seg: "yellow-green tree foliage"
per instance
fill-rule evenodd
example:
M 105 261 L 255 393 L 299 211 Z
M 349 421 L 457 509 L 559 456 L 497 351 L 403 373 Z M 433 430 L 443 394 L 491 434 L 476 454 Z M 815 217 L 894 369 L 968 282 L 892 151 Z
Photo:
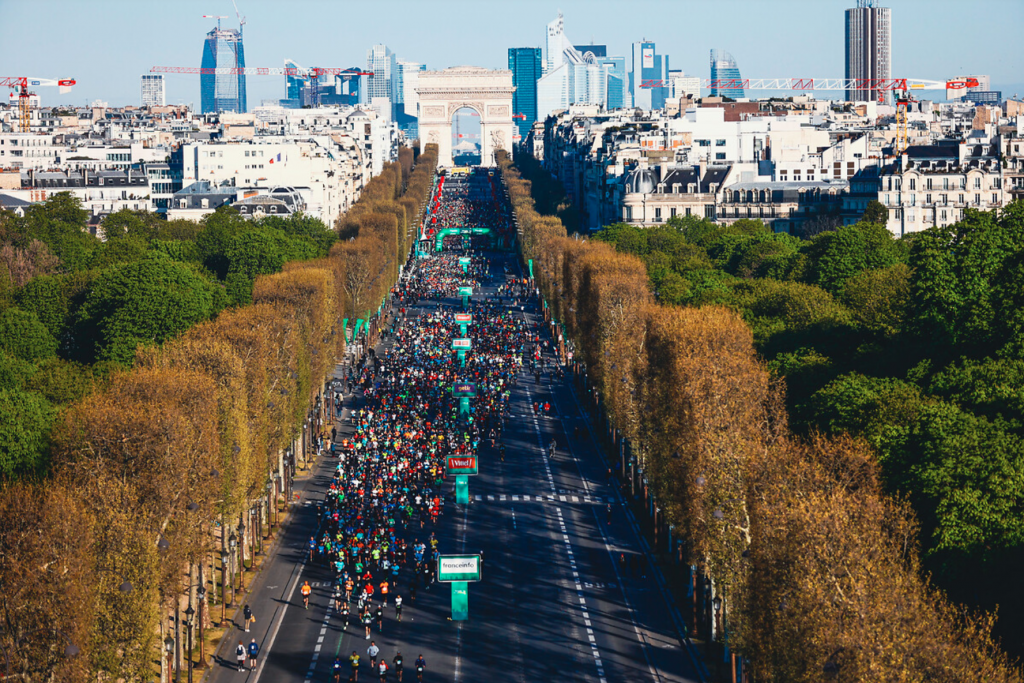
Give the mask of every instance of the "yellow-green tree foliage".
M 138 349 L 135 367 L 113 377 L 107 386 L 68 407 L 59 418 L 52 455 L 54 475 L 45 485 L 13 484 L 0 489 L 0 617 L 4 618 L 0 646 L 17 659 L 17 670 L 41 680 L 45 672 L 61 681 L 95 680 L 98 672 L 108 672 L 112 679 L 149 680 L 157 656 L 160 613 L 183 591 L 188 566 L 201 560 L 211 545 L 210 523 L 219 515 L 230 520 L 249 508 L 302 424 L 310 403 L 345 351 L 342 319 L 373 313 L 396 281 L 399 266 L 411 244 L 406 235 L 421 219 L 437 157 L 436 146 L 430 146 L 412 168 L 408 152 L 371 181 L 337 228 L 348 238 L 334 245 L 327 258 L 286 265 L 281 273 L 256 278 L 251 306 L 228 310 L 163 345 Z M 63 658 L 67 638 L 81 649 L 79 657 Z M 133 590 L 119 590 L 126 580 Z
M 754 348 L 751 330 L 736 313 L 720 307 L 682 308 L 654 304 L 643 263 L 600 244 L 568 237 L 558 218 L 537 214 L 528 181 L 523 180 L 506 153 L 498 152 L 498 162 L 520 229 L 519 244 L 524 258 L 533 259 L 535 279 L 556 320 L 562 322 L 602 399 L 611 423 L 630 438 L 667 521 L 674 525 L 690 560 L 712 579 L 717 595 L 724 596 L 731 645 L 747 657 L 759 681 L 1021 681 L 1020 675 L 991 641 L 991 617 L 967 617 L 952 607 L 922 578 L 918 562 L 916 525 L 907 507 L 884 496 L 868 446 L 848 439 L 813 438 L 803 443 L 788 431 L 781 386 L 773 384 Z

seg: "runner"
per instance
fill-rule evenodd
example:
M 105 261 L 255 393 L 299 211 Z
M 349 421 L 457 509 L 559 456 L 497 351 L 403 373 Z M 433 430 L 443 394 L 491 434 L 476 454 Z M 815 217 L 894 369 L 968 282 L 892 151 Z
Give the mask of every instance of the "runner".
M 426 664 L 422 654 L 420 654 L 416 660 L 415 665 L 417 672 L 417 680 L 422 683 L 424 671 L 426 667 Z
M 395 669 L 398 683 L 402 683 L 403 667 L 404 659 L 402 655 L 399 649 L 392 661 L 392 663 Z
M 367 650 L 367 656 L 369 657 L 371 669 L 376 666 L 378 654 L 380 650 L 372 639 L 370 645 Z
M 402 610 L 402 599 L 401 595 L 396 595 L 395 599 L 395 603 L 396 621 L 401 622 Z
M 305 609 L 308 609 L 309 602 L 309 598 L 312 590 L 310 585 L 308 581 L 305 581 L 300 590 L 302 596 Z
M 349 659 L 351 670 L 351 675 L 350 677 L 353 682 L 358 681 L 358 673 L 360 662 L 360 657 L 354 649 Z

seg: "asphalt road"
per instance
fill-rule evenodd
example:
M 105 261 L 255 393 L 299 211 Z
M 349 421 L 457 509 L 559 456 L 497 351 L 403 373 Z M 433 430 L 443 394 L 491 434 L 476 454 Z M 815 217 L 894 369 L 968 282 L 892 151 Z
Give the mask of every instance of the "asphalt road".
M 680 622 L 660 576 L 644 558 L 632 572 L 618 564 L 619 553 L 645 555 L 647 547 L 613 485 L 605 479 L 606 468 L 568 378 L 552 382 L 548 372 L 537 385 L 532 374 L 523 372 L 512 392 L 511 418 L 505 432 L 506 455 L 504 463 L 485 441 L 480 448 L 480 475 L 470 478 L 470 505 L 447 503 L 437 532 L 441 554 L 483 552 L 483 580 L 469 584 L 469 621 L 451 622 L 451 588 L 437 583 L 410 600 L 407 575 L 402 576 L 396 592 L 404 597 L 403 621 L 396 621 L 393 607 L 386 611 L 382 632 L 373 627 L 372 639 L 389 663 L 399 649 L 407 662 L 403 682 L 416 680 L 413 661 L 422 653 L 427 664 L 424 682 L 529 683 L 540 681 L 663 682 L 707 680 L 678 628 Z M 257 621 L 252 633 L 226 638 L 209 678 L 212 683 L 298 683 L 333 680 L 331 669 L 335 657 L 358 652 L 363 658 L 359 681 L 378 681 L 369 669 L 363 628 L 351 623 L 346 632 L 332 606 L 331 576 L 325 567 L 307 563 L 307 542 L 316 525 L 315 501 L 322 500 L 335 464 L 327 458 L 301 486 L 302 499 L 292 523 L 283 530 L 278 549 L 256 581 L 250 602 Z M 254 671 L 239 672 L 234 669 L 234 646 L 255 637 L 263 650 Z M 303 607 L 298 588 L 307 579 L 314 588 L 308 611 Z M 536 417 L 532 413 L 533 401 L 552 403 L 551 415 Z M 500 275 L 503 261 L 517 268 L 506 256 L 496 256 L 491 271 Z M 497 278 L 474 296 L 493 297 Z M 545 450 L 553 437 L 557 443 L 557 454 L 549 461 Z M 528 305 L 523 314 L 536 321 L 536 305 Z M 341 434 L 351 434 L 351 424 L 340 422 Z M 346 398 L 346 406 L 361 400 L 356 396 Z M 581 438 L 571 438 L 578 425 Z M 393 670 L 386 680 L 398 680 Z

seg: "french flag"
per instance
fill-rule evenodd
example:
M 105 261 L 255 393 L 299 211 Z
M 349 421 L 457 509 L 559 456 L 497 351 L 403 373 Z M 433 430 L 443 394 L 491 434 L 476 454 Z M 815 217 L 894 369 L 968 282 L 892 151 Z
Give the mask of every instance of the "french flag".
M 281 154 L 279 153 L 276 157 L 272 157 L 269 162 L 271 164 L 275 163 L 275 159 L 277 162 L 281 162 Z

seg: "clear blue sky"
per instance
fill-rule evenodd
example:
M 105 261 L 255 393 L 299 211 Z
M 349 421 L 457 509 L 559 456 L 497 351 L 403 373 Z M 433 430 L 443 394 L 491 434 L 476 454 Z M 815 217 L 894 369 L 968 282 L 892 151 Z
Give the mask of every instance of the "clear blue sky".
M 236 0 L 246 19 L 245 44 L 247 66 L 279 67 L 287 57 L 307 66 L 339 67 L 364 66 L 367 47 L 384 41 L 401 58 L 423 62 L 431 69 L 465 64 L 504 69 L 509 47 L 543 45 L 545 26 L 562 9 L 567 35 L 576 43 L 606 43 L 611 54 L 628 55 L 629 43 L 644 38 L 656 41 L 659 53 L 670 55 L 670 66 L 707 78 L 709 49 L 722 48 L 734 54 L 745 77 L 842 77 L 844 73 L 844 8 L 856 5 L 853 0 L 442 0 Z M 215 23 L 201 14 L 231 15 L 224 26 L 237 26 L 230 0 L 0 0 L 0 76 L 75 77 L 80 85 L 63 97 L 53 88 L 40 88 L 43 104 L 81 104 L 100 98 L 115 106 L 140 103 L 139 76 L 153 66 L 199 66 L 204 35 Z M 971 73 L 991 74 L 993 88 L 1024 95 L 1024 55 L 1018 43 L 1024 19 L 1023 0 L 888 0 L 893 16 L 893 76 L 936 79 Z M 250 107 L 284 96 L 283 77 L 250 77 L 247 82 Z M 199 76 L 167 75 L 167 101 L 199 104 Z

